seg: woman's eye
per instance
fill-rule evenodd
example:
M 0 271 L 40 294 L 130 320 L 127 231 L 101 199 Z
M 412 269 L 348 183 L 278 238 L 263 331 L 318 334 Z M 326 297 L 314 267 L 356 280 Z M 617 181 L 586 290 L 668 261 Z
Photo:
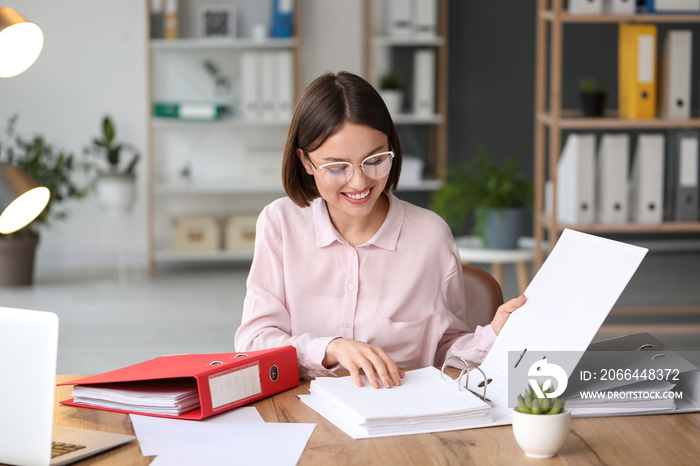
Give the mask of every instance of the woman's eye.
M 329 173 L 334 175 L 343 173 L 345 171 L 346 167 L 347 166 L 341 166 L 339 167 L 328 167 L 326 168 Z

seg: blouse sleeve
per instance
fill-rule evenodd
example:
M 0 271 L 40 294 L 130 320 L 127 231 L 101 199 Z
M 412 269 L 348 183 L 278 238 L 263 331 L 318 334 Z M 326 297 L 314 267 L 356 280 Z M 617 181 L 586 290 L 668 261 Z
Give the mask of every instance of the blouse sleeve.
M 481 364 L 495 341 L 496 335 L 491 325 L 479 326 L 472 332 L 462 320 L 469 311 L 466 304 L 466 297 L 462 273 L 461 262 L 455 245 L 453 253 L 453 258 L 443 280 L 443 296 L 446 308 L 450 311 L 449 325 L 437 347 L 436 364 L 442 364 L 444 360 L 452 356 L 458 356 L 473 364 Z
M 288 345 L 296 347 L 299 367 L 301 377 L 314 377 L 332 374 L 338 366 L 328 369 L 322 365 L 328 343 L 338 337 L 318 337 L 308 333 L 292 336 L 290 311 L 286 308 L 282 242 L 281 231 L 281 221 L 276 221 L 268 206 L 260 214 L 256 227 L 256 237 L 254 258 L 247 281 L 247 289 L 243 307 L 242 322 L 236 333 L 235 340 L 236 351 L 252 351 Z

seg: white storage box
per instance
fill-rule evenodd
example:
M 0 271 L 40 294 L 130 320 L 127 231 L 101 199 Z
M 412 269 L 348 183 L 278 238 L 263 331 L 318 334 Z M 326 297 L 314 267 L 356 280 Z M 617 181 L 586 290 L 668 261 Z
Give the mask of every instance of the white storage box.
M 221 230 L 219 222 L 217 218 L 213 216 L 199 215 L 201 216 L 185 216 L 175 217 L 172 219 L 173 235 L 173 242 L 172 247 L 174 251 L 215 251 L 220 249 L 221 239 Z
M 256 224 L 258 215 L 236 215 L 228 218 L 225 227 L 225 249 L 231 251 L 253 251 L 255 242 Z

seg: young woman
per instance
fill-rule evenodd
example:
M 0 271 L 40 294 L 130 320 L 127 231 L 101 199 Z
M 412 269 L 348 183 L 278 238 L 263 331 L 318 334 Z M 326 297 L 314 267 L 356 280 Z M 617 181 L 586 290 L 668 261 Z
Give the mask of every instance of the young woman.
M 455 355 L 477 364 L 482 361 L 511 312 L 525 302 L 523 295 L 500 306 L 491 325 L 470 330 L 462 321 L 466 308 L 461 263 L 451 232 L 444 221 L 432 212 L 400 200 L 392 194 L 398 183 L 402 157 L 396 129 L 381 97 L 369 83 L 354 74 L 343 72 L 320 76 L 305 89 L 296 106 L 285 147 L 283 163 L 283 182 L 288 197 L 273 202 L 264 209 L 258 218 L 254 258 L 248 279 L 241 326 L 236 333 L 236 351 L 249 351 L 285 345 L 295 345 L 302 377 L 329 375 L 339 366 L 347 368 L 358 386 L 362 386 L 361 370 L 375 388 L 399 385 L 403 373 L 399 368 L 441 364 L 448 356 Z

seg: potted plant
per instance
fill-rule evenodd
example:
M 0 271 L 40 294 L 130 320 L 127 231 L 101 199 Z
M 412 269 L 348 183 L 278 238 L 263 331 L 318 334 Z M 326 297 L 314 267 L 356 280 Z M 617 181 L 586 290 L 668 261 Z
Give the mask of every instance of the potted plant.
M 404 78 L 399 72 L 391 71 L 381 75 L 379 83 L 379 92 L 392 116 L 396 115 L 402 112 L 404 91 Z
M 579 87 L 583 113 L 584 117 L 602 117 L 604 112 L 607 93 L 607 85 L 605 81 L 600 81 L 594 78 L 582 78 L 579 83 Z
M 93 165 L 76 159 L 72 153 L 57 148 L 45 140 L 43 136 L 36 135 L 31 138 L 26 138 L 15 133 L 15 125 L 19 115 L 14 115 L 9 120 L 4 136 L 0 142 L 0 161 L 23 168 L 42 186 L 48 188 L 51 194 L 48 204 L 40 215 L 32 222 L 22 229 L 7 235 L 0 235 L 0 285 L 28 285 L 33 282 L 34 262 L 36 248 L 39 242 L 39 230 L 58 220 L 65 219 L 68 214 L 66 210 L 59 210 L 62 203 L 71 199 L 83 199 L 94 189 L 95 182 Z M 81 183 L 76 182 L 73 175 L 81 173 Z
M 486 146 L 480 144 L 477 157 L 472 161 L 454 166 L 448 170 L 447 179 L 435 193 L 429 207 L 444 218 L 454 233 L 460 231 L 468 215 L 473 211 L 475 220 L 473 234 L 480 237 L 485 247 L 496 249 L 513 249 L 517 247 L 517 243 L 528 208 L 532 204 L 533 192 L 533 184 L 525 176 L 515 155 L 509 157 L 502 167 L 496 164 Z
M 102 135 L 94 138 L 91 146 L 84 148 L 84 153 L 96 155 L 103 158 L 107 163 L 107 170 L 99 173 L 97 188 L 100 201 L 106 209 L 114 209 L 126 211 L 130 210 L 135 199 L 135 168 L 140 158 L 140 153 L 132 144 L 121 142 L 116 142 L 116 130 L 114 124 L 109 116 L 104 116 L 102 123 Z M 132 156 L 122 169 L 122 156 L 128 153 Z
M 571 411 L 565 408 L 563 398 L 555 397 L 550 398 L 546 395 L 554 392 L 554 387 L 545 388 L 540 384 L 540 391 L 544 394 L 543 398 L 538 397 L 530 385 L 524 395 L 518 395 L 518 407 L 514 408 L 512 428 L 517 443 L 529 457 L 544 458 L 555 456 L 565 441 L 570 429 Z

